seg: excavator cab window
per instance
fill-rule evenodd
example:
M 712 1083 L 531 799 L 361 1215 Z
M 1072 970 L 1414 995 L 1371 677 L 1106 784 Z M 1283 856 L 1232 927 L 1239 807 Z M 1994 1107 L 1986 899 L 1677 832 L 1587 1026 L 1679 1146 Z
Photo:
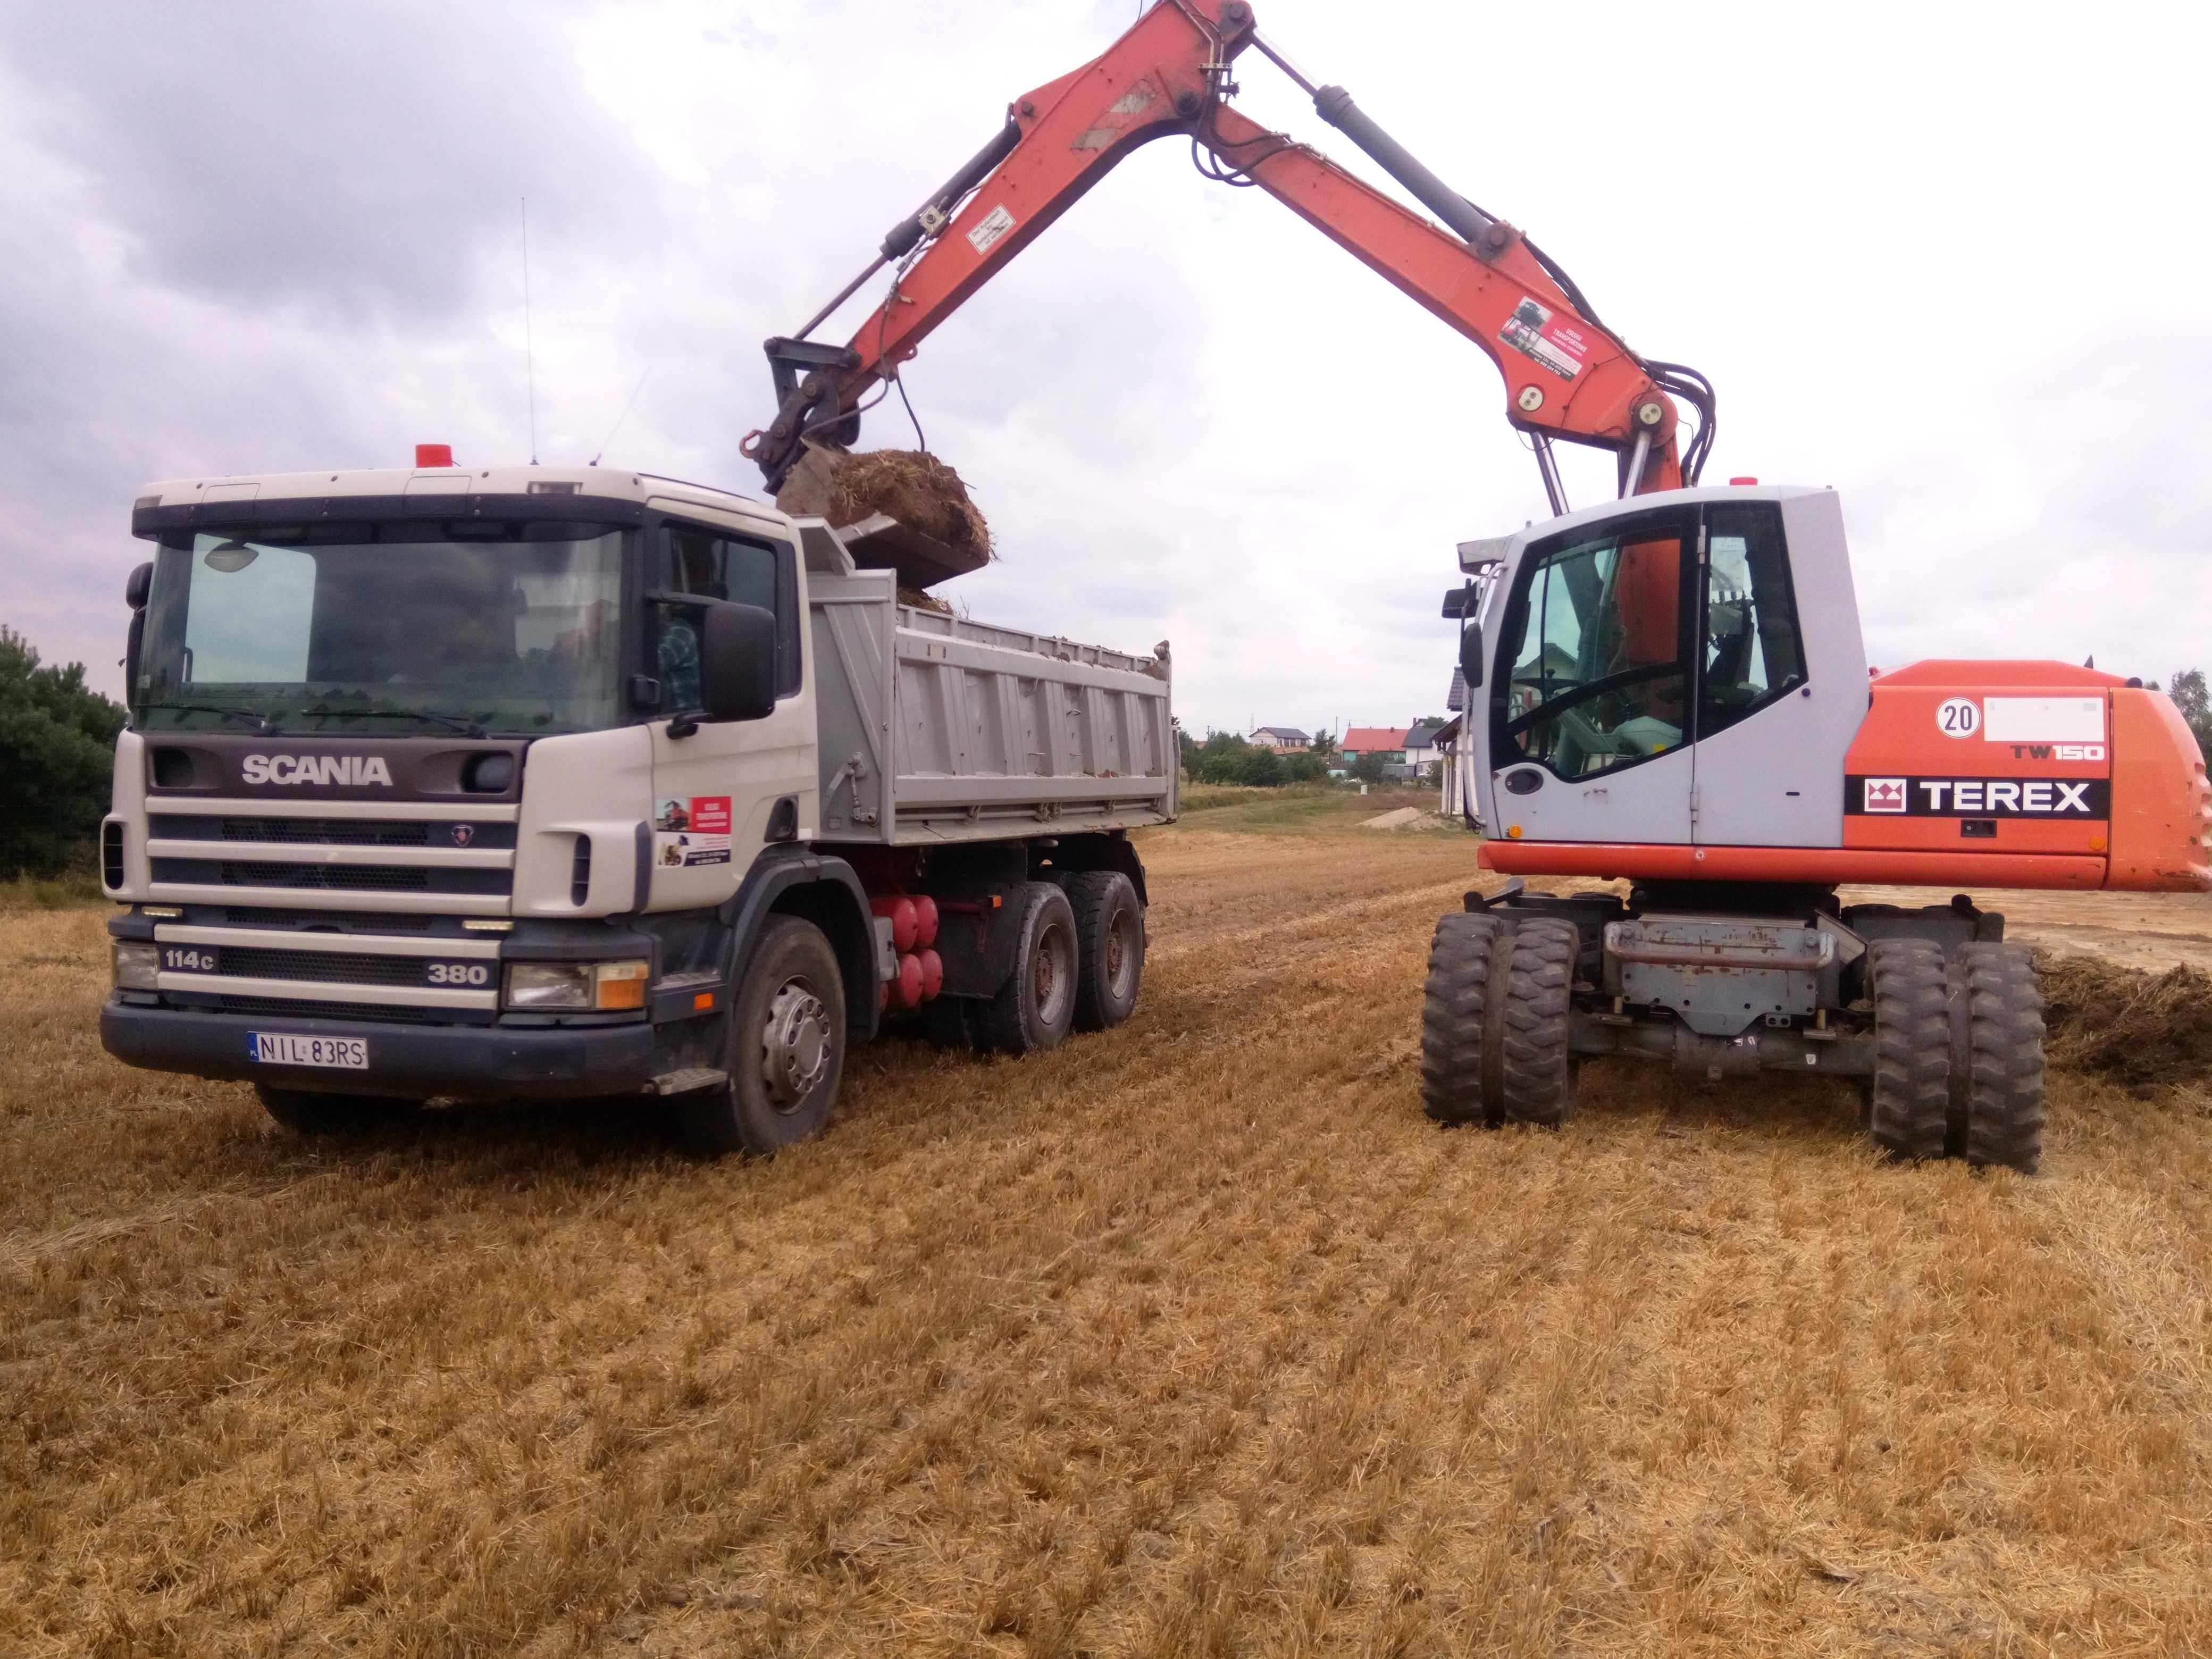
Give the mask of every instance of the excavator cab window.
M 1806 668 L 1792 592 L 1779 509 L 1770 503 L 1717 504 L 1708 509 L 1703 656 L 1699 665 L 1698 738 L 1711 736 L 1806 683 Z
M 1688 583 L 1697 531 L 1696 512 L 1677 508 L 1626 519 L 1537 544 L 1523 565 L 1505 623 L 1499 673 L 1492 691 L 1493 753 L 1500 765 L 1514 759 L 1539 762 L 1563 778 L 1599 775 L 1674 750 L 1685 740 L 1688 714 Z

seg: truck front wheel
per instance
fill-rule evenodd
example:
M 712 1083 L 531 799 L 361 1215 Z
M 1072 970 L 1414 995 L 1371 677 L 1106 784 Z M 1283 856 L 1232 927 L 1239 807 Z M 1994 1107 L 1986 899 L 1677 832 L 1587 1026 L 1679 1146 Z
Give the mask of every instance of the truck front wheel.
M 408 1098 L 350 1095 L 293 1089 L 258 1083 L 254 1086 L 259 1101 L 270 1117 L 283 1127 L 304 1136 L 367 1133 L 401 1123 L 421 1109 L 422 1102 Z
M 839 963 L 827 939 L 815 926 L 797 917 L 776 915 L 764 926 L 731 1010 L 723 1085 L 678 1098 L 674 1103 L 678 1133 L 691 1151 L 714 1158 L 739 1152 L 763 1157 L 822 1132 L 830 1120 L 842 1076 L 847 1033 L 846 1006 Z

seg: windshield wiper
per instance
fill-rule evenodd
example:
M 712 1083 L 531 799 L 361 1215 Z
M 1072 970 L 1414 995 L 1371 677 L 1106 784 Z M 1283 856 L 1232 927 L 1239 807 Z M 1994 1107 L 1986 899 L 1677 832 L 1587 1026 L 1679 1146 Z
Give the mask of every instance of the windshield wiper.
M 260 735 L 271 735 L 276 729 L 268 717 L 256 710 L 210 705 L 161 702 L 141 704 L 142 712 L 161 711 L 207 713 L 226 718 L 251 721 L 258 727 Z
M 427 711 L 390 709 L 348 709 L 323 707 L 298 711 L 293 718 L 319 717 L 345 720 L 364 718 L 388 718 L 416 720 L 434 723 L 472 738 L 482 738 L 487 735 L 486 728 L 476 721 Z

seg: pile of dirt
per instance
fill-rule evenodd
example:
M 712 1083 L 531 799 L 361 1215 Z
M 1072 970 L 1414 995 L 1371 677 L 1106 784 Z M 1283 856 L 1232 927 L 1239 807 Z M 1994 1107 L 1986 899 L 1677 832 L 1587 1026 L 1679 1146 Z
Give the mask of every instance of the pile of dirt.
M 2051 1063 L 2136 1088 L 2191 1083 L 2212 1079 L 2212 975 L 2183 963 L 2158 975 L 2116 965 L 2099 957 L 2037 952 L 2046 1005 L 2047 1053 Z
M 834 527 L 843 528 L 878 514 L 885 514 L 980 563 L 993 556 L 989 526 L 957 471 L 933 455 L 921 451 L 880 450 L 848 453 L 814 447 L 778 498 L 785 512 L 820 513 Z
M 958 614 L 950 603 L 921 588 L 901 585 L 896 589 L 897 605 L 921 609 L 947 616 Z

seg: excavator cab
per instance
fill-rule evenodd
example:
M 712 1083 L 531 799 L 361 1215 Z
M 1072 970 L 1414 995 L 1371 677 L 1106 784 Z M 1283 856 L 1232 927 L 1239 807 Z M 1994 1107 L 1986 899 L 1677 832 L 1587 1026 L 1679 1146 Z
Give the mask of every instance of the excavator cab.
M 1864 710 L 1866 670 L 1836 500 L 1829 491 L 1735 488 L 1683 489 L 1632 497 L 1462 550 L 1462 567 L 1484 576 L 1480 601 L 1462 620 L 1462 668 L 1470 687 L 1474 798 L 1491 835 L 1510 842 L 1684 846 L 1725 836 L 1765 846 L 1834 844 L 1844 816 L 1839 758 Z

